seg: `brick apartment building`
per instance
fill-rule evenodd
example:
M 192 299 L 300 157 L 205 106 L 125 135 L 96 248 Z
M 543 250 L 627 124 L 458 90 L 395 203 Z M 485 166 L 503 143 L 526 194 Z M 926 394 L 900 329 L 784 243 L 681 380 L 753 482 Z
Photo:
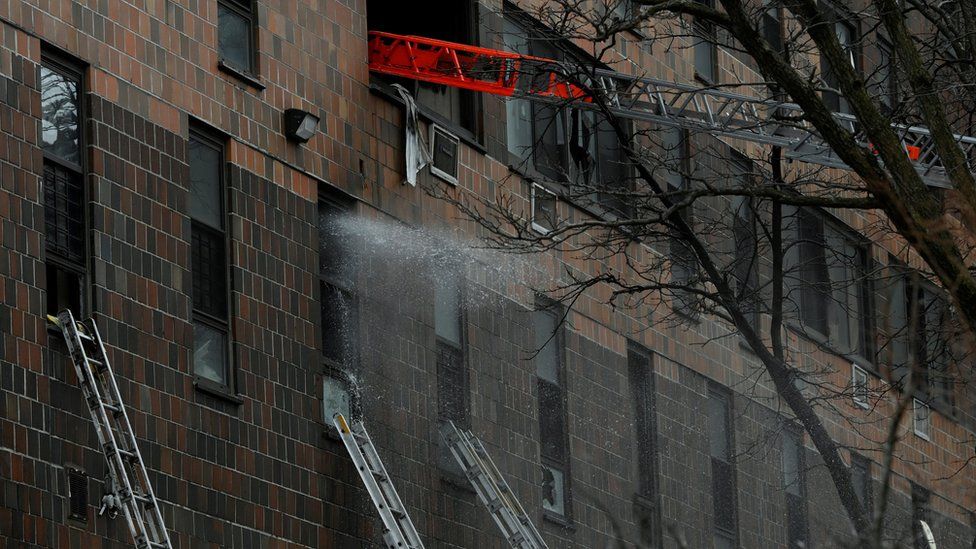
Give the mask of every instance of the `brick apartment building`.
M 690 548 L 830 547 L 847 534 L 847 518 L 808 438 L 793 430 L 767 385 L 747 394 L 742 389 L 759 364 L 721 322 L 706 316 L 683 323 L 658 323 L 645 310 L 614 310 L 593 296 L 578 301 L 568 313 L 534 293 L 532 283 L 555 279 L 572 260 L 556 254 L 510 260 L 462 252 L 478 230 L 449 204 L 404 183 L 404 105 L 388 83 L 367 71 L 367 30 L 374 28 L 554 56 L 556 45 L 513 38 L 537 23 L 502 0 L 459 0 L 428 5 L 382 0 L 270 1 L 266 0 L 0 1 L 0 403 L 0 547 L 131 546 L 124 521 L 98 514 L 107 469 L 62 341 L 44 317 L 65 307 L 97 316 L 175 547 L 366 547 L 380 545 L 380 522 L 328 417 L 337 409 L 364 420 L 427 547 L 506 547 L 485 509 L 442 450 L 437 421 L 450 418 L 479 435 L 551 547 L 604 547 L 616 538 L 615 522 L 624 539 L 674 547 L 682 535 Z M 934 404 L 925 424 L 907 430 L 892 479 L 890 536 L 911 540 L 912 518 L 927 517 L 942 549 L 971 548 L 976 536 L 976 474 L 971 463 L 976 411 L 962 393 L 947 407 Z M 524 200 L 542 191 L 510 166 L 531 162 L 543 187 L 552 164 L 539 152 L 517 152 L 539 119 L 530 108 L 467 92 L 413 84 L 425 135 L 432 121 L 460 138 L 456 184 L 470 193 L 491 195 L 502 180 Z M 627 33 L 617 49 L 653 75 L 689 82 L 697 71 L 720 83 L 747 69 L 724 49 L 669 46 Z M 880 454 L 847 452 L 863 501 L 881 497 Z M 852 361 L 793 334 L 792 344 L 808 368 L 828 367 L 850 380 Z M 321 118 L 316 135 L 303 145 L 285 138 L 283 111 L 299 108 Z M 848 398 L 824 415 L 837 440 L 856 448 L 859 436 L 837 414 L 868 414 Z M 448 187 L 452 184 L 424 169 L 420 185 Z M 867 359 L 861 367 L 872 387 L 884 382 Z M 865 253 L 886 260 L 889 254 L 878 244 Z M 559 202 L 560 215 L 584 215 Z

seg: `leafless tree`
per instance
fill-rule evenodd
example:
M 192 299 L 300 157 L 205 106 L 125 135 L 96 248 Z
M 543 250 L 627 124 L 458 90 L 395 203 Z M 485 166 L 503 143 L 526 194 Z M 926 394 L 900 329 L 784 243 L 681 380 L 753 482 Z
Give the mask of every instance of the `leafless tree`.
M 657 322 L 692 322 L 704 316 L 727 328 L 716 337 L 740 337 L 758 359 L 755 394 L 770 393 L 802 426 L 822 458 L 861 547 L 882 547 L 886 501 L 869 510 L 861 507 L 840 444 L 825 426 L 825 414 L 844 417 L 855 430 L 864 425 L 836 403 L 862 396 L 872 405 L 886 401 L 882 432 L 870 448 L 884 456 L 886 480 L 915 388 L 945 396 L 972 374 L 955 366 L 969 347 L 976 324 L 976 277 L 970 267 L 976 226 L 976 188 L 970 156 L 953 135 L 972 133 L 976 88 L 976 1 L 867 0 L 845 15 L 862 21 L 858 39 L 884 61 L 852 64 L 853 38 L 837 34 L 837 14 L 817 0 L 718 0 L 718 5 L 690 0 L 555 0 L 520 6 L 541 24 L 532 40 L 548 42 L 547 51 L 564 51 L 565 77 L 584 90 L 592 102 L 534 107 L 535 127 L 530 150 L 514 151 L 520 175 L 550 180 L 563 208 L 541 190 L 531 203 L 521 176 L 499 184 L 499 194 L 489 197 L 431 187 L 430 192 L 452 202 L 486 229 L 488 245 L 518 253 L 552 251 L 567 259 L 566 273 L 550 291 L 569 301 L 588 291 L 616 307 L 654 309 Z M 702 133 L 671 129 L 619 116 L 605 91 L 596 87 L 600 62 L 613 69 L 621 33 L 631 33 L 659 53 L 713 42 L 748 69 L 723 85 L 798 104 L 803 117 L 786 121 L 818 134 L 855 175 L 784 160 L 783 150 L 751 146 Z M 832 372 L 806 368 L 790 344 L 803 332 L 831 352 L 893 363 L 900 353 L 906 368 L 886 370 L 884 387 L 867 396 L 854 394 L 864 389 L 828 381 Z M 931 190 L 911 161 L 893 124 L 926 126 L 932 133 L 936 154 L 953 189 Z M 920 272 L 911 288 L 931 279 L 948 298 L 941 300 L 913 289 L 905 311 L 875 296 L 893 292 L 905 296 L 905 276 L 896 265 L 879 266 L 858 242 L 880 241 Z M 830 220 L 835 216 L 856 226 L 859 235 L 849 235 Z M 878 310 L 888 325 L 870 324 L 868 310 Z M 847 125 L 833 113 L 842 105 L 854 122 Z M 877 37 L 886 37 L 887 51 L 878 50 Z M 940 337 L 927 336 L 937 324 Z

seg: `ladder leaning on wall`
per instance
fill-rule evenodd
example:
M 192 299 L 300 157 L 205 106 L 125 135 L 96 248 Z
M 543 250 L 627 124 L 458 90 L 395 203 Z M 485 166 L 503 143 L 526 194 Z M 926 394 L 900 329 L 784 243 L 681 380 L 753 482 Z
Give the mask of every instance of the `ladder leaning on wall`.
M 333 418 L 333 422 L 380 516 L 384 526 L 383 536 L 388 549 L 424 549 L 424 546 L 409 516 L 375 447 L 362 422 L 358 421 L 349 421 L 340 413 L 336 413 Z
M 450 420 L 443 422 L 440 431 L 444 441 L 483 503 L 487 508 L 496 524 L 513 549 L 548 549 L 547 545 L 489 455 L 480 440 L 468 430 L 461 430 Z
M 94 424 L 100 447 L 106 459 L 117 502 L 121 507 L 134 543 L 138 549 L 172 548 L 159 505 L 151 485 L 149 477 L 119 391 L 103 342 L 93 319 L 82 322 L 76 321 L 70 310 L 64 310 L 56 317 L 48 315 L 48 320 L 60 329 L 65 340 L 77 377 Z

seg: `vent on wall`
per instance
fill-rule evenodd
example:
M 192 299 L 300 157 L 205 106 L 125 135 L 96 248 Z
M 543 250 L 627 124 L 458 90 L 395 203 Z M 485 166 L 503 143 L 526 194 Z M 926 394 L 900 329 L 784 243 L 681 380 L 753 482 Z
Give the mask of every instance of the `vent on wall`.
M 88 491 L 88 476 L 86 472 L 80 469 L 73 467 L 67 467 L 67 473 L 68 493 L 69 505 L 68 512 L 71 519 L 83 521 L 87 521 Z
M 458 162 L 459 138 L 436 124 L 431 124 L 431 155 L 432 159 L 431 166 L 431 172 L 436 176 L 454 185 L 458 184 Z

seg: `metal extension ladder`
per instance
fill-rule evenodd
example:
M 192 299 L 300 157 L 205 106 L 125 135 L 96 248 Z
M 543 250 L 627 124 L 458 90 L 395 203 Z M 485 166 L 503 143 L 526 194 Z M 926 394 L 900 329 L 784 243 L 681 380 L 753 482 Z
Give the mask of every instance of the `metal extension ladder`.
M 128 417 L 103 343 L 93 319 L 82 322 L 76 322 L 70 310 L 64 310 L 56 318 L 49 315 L 48 319 L 60 328 L 65 340 L 83 393 L 91 415 L 102 451 L 108 463 L 110 476 L 117 490 L 117 496 L 136 547 L 140 549 L 162 548 L 173 549 L 154 493 Z
M 489 511 L 499 529 L 514 549 L 548 549 L 547 545 L 488 454 L 480 440 L 469 431 L 458 429 L 452 421 L 443 422 L 440 429 L 441 435 L 470 482 Z
M 346 448 L 361 477 L 366 488 L 382 520 L 384 527 L 383 537 L 389 549 L 423 549 L 424 546 L 396 491 L 388 474 L 362 422 L 356 421 L 349 424 L 340 412 L 333 415 L 333 421 Z

